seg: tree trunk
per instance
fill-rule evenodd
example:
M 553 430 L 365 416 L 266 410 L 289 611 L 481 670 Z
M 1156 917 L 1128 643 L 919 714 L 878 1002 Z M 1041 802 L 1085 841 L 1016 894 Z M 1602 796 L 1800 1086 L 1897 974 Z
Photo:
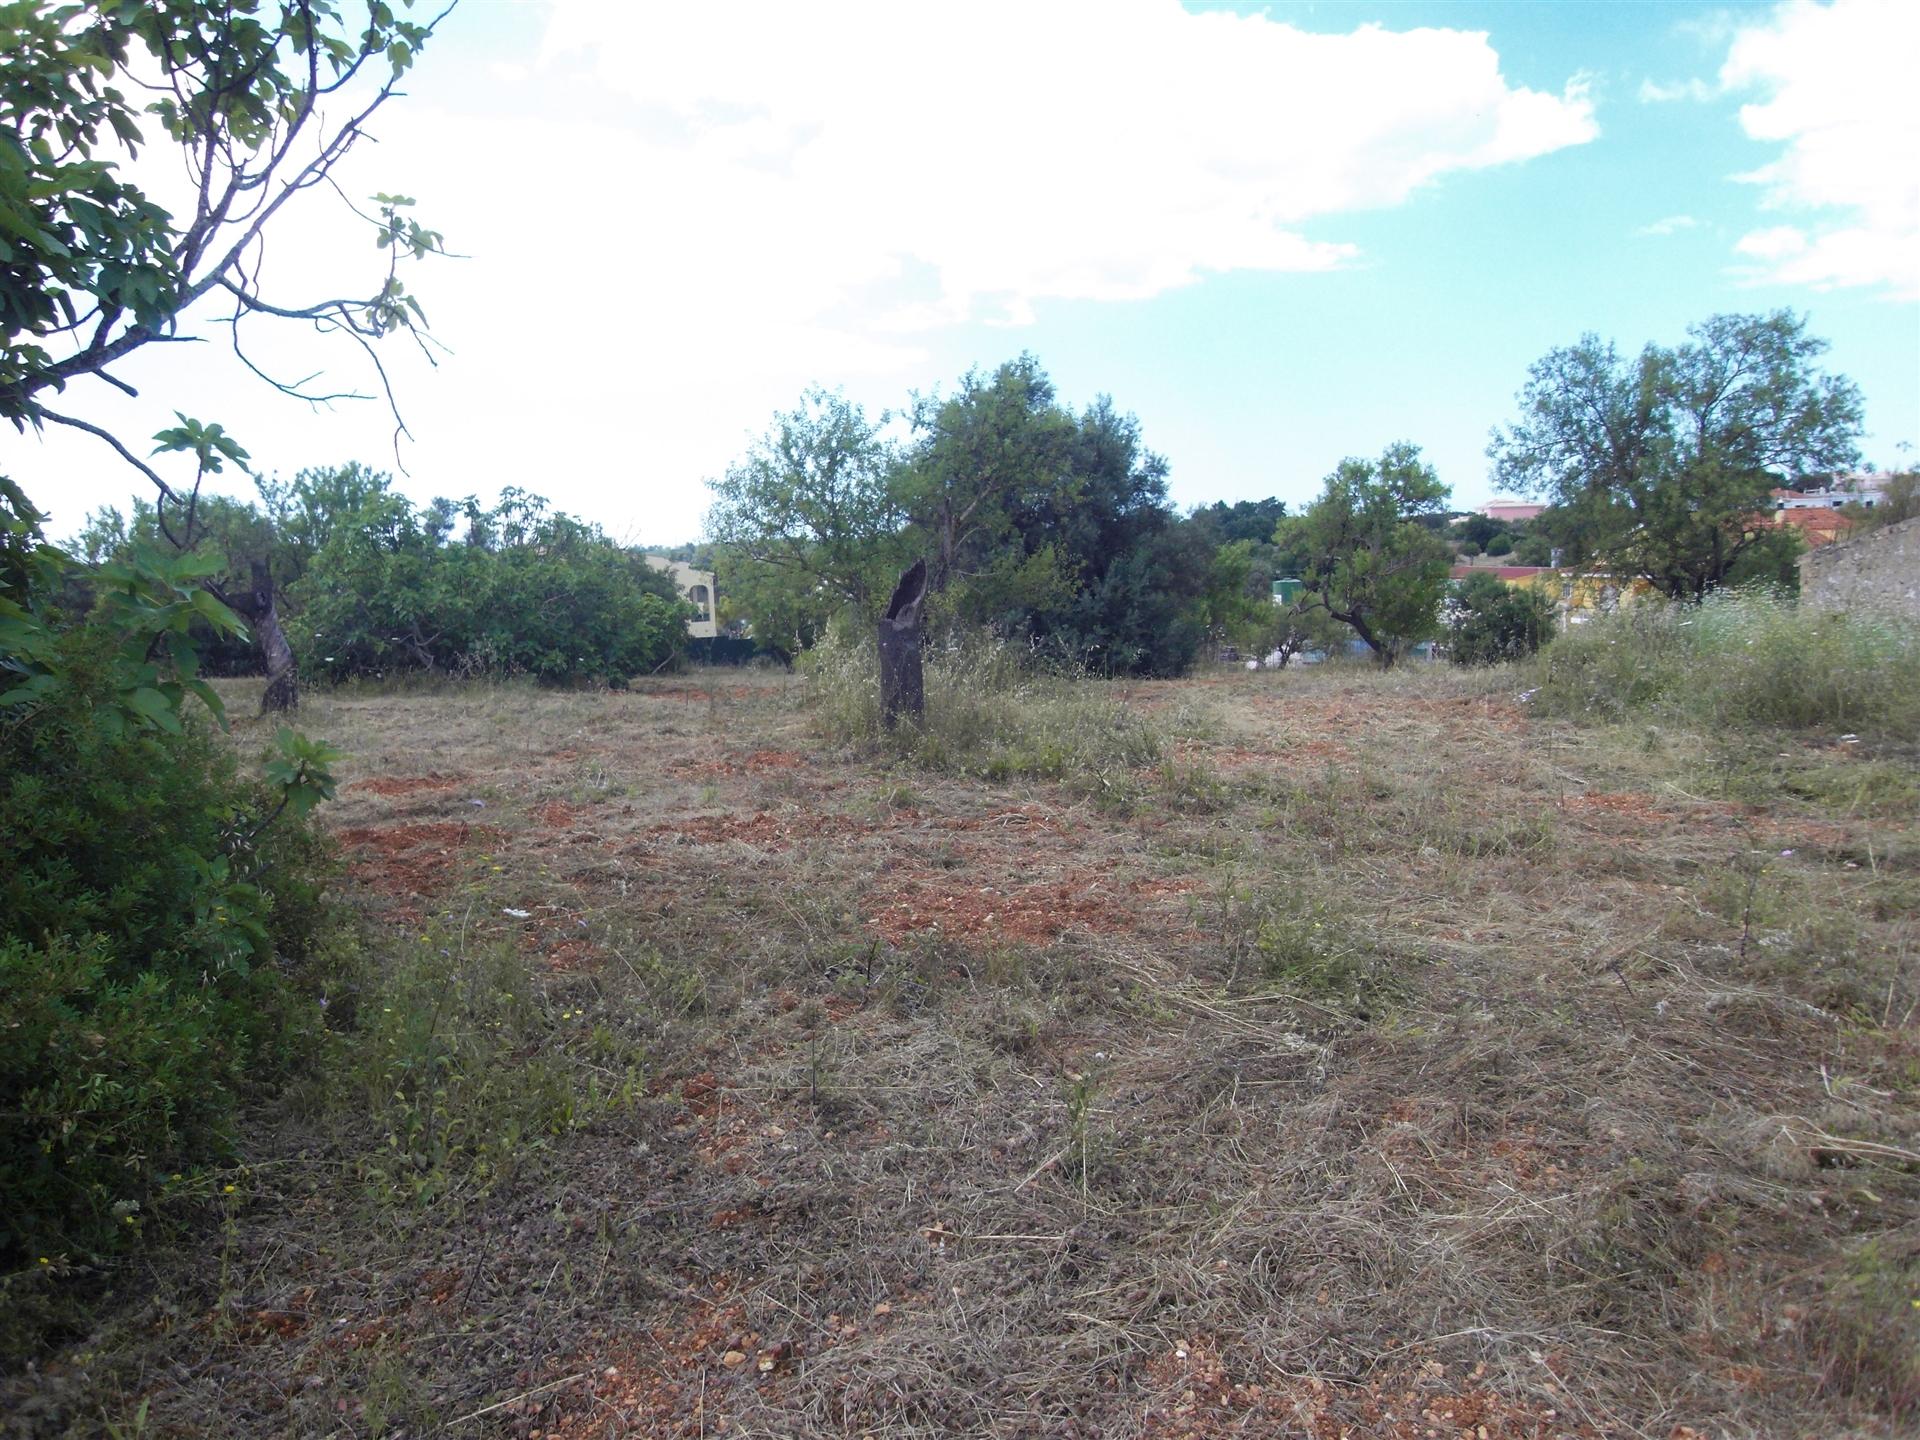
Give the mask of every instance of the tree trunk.
M 917 726 L 924 718 L 924 683 L 921 649 L 921 612 L 927 590 L 927 565 L 922 559 L 904 572 L 877 627 L 881 716 L 884 728 L 894 730 L 902 714 L 910 717 Z
M 1358 637 L 1372 650 L 1383 669 L 1391 669 L 1396 659 L 1391 646 L 1382 644 L 1375 635 L 1370 625 L 1359 612 L 1347 613 L 1334 612 L 1329 608 L 1328 614 L 1334 619 L 1346 624 L 1355 631 Z
M 299 703 L 294 655 L 278 619 L 275 589 L 268 566 L 261 560 L 252 564 L 252 586 L 249 596 L 249 615 L 265 664 L 268 681 L 261 703 L 261 713 L 293 711 Z

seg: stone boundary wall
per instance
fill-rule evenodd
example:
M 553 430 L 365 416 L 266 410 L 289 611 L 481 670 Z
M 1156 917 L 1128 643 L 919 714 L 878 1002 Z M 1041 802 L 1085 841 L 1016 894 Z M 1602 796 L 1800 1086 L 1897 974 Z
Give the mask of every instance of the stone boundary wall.
M 1852 539 L 1805 552 L 1798 560 L 1802 604 L 1809 608 L 1840 610 L 1878 610 L 1920 621 L 1920 516 Z

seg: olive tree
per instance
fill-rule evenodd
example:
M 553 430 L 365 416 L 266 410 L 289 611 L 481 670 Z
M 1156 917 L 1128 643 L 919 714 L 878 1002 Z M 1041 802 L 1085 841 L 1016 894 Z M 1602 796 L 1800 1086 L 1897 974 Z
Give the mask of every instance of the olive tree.
M 1826 348 L 1791 311 L 1761 315 L 1719 315 L 1694 326 L 1679 347 L 1648 346 L 1631 359 L 1592 333 L 1534 363 L 1519 399 L 1522 415 L 1511 427 L 1495 430 L 1489 449 L 1500 488 L 1547 496 L 1564 514 L 1560 523 L 1592 559 L 1618 574 L 1642 577 L 1673 598 L 1696 598 L 1727 579 L 1737 560 L 1773 535 L 1770 490 L 1798 476 L 1838 471 L 1857 463 L 1863 412 L 1859 390 L 1844 376 L 1824 374 L 1815 363 Z
M 709 534 L 725 558 L 730 589 L 748 604 L 760 637 L 779 645 L 809 643 L 837 610 L 847 606 L 871 618 L 885 599 L 904 557 L 899 532 L 904 519 L 893 486 L 899 458 L 877 424 L 844 395 L 813 387 L 793 410 L 776 414 L 768 429 L 722 479 L 709 482 L 715 498 L 706 522 Z
M 1345 625 L 1372 650 L 1382 667 L 1390 667 L 1415 645 L 1439 634 L 1441 605 L 1450 569 L 1450 551 L 1444 539 L 1420 520 L 1442 514 L 1449 491 L 1411 443 L 1389 445 L 1377 460 L 1348 458 L 1326 479 L 1323 493 L 1297 518 L 1279 522 L 1274 543 L 1299 556 L 1306 589 L 1299 606 L 1303 613 L 1320 612 Z

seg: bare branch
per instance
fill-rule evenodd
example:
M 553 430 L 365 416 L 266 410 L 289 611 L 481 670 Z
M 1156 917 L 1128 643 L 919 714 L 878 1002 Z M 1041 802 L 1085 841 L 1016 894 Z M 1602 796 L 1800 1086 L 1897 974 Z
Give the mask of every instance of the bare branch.
M 233 353 L 250 372 L 277 391 L 291 398 L 302 401 L 317 410 L 337 400 L 370 400 L 373 396 L 357 391 L 317 394 L 308 392 L 303 388 L 326 372 L 317 371 L 297 381 L 283 382 L 264 370 L 245 353 L 239 339 L 239 322 L 245 311 L 237 305 L 233 318 L 218 323 L 228 326 Z M 316 328 L 329 328 L 320 322 L 316 322 Z
M 177 495 L 166 481 L 145 462 L 135 455 L 118 439 L 109 432 L 88 422 L 52 411 L 43 406 L 35 405 L 31 417 L 36 422 L 47 421 L 86 432 L 106 442 L 128 463 L 143 473 L 165 497 L 177 500 Z

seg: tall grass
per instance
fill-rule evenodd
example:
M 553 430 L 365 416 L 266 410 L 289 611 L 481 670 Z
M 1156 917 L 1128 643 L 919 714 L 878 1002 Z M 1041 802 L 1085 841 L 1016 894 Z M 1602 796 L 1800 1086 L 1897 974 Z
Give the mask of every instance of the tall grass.
M 1539 685 L 1533 701 L 1541 713 L 1612 720 L 1650 711 L 1712 729 L 1832 730 L 1899 740 L 1920 739 L 1920 625 L 1893 615 L 1803 609 L 1785 593 L 1764 589 L 1717 591 L 1698 604 L 1642 604 L 1595 620 L 1561 637 L 1532 664 Z
M 809 702 L 827 739 L 840 744 L 883 747 L 931 769 L 1003 779 L 1025 776 L 1050 779 L 1083 779 L 1160 762 L 1165 738 L 1148 719 L 1124 705 L 1109 682 L 1032 660 L 1005 644 L 983 636 L 967 636 L 935 647 L 925 657 L 926 713 L 922 725 L 903 724 L 889 734 L 880 724 L 877 652 L 872 634 L 839 628 L 801 658 Z

